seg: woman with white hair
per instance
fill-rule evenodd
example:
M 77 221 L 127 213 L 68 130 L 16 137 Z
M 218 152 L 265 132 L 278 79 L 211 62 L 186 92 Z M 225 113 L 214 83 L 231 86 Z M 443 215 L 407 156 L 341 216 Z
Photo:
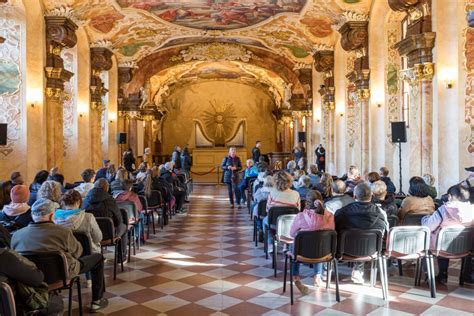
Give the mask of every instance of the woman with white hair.
M 291 161 L 288 161 L 287 165 L 287 169 L 285 171 L 291 175 L 292 176 L 293 176 L 296 170 L 297 165 L 295 161 L 293 160 L 289 160 Z

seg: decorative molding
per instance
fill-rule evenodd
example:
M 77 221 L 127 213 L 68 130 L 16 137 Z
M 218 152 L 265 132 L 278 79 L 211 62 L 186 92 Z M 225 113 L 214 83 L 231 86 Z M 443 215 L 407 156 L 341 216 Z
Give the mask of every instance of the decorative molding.
M 341 35 L 341 45 L 344 50 L 349 51 L 367 48 L 368 44 L 368 21 L 348 21 L 338 30 Z
M 93 48 L 103 48 L 112 49 L 113 45 L 111 44 L 113 43 L 108 40 L 101 40 L 90 44 L 90 47 Z
M 172 61 L 181 60 L 187 62 L 192 60 L 207 61 L 239 61 L 248 62 L 252 57 L 255 58 L 252 52 L 248 50 L 244 47 L 240 45 L 227 43 L 221 43 L 213 42 L 215 43 L 201 44 L 197 44 L 192 46 L 187 49 L 180 52 L 180 56 L 172 57 Z
M 334 67 L 334 51 L 330 50 L 320 50 L 322 51 L 317 51 L 313 56 L 314 62 L 314 66 L 317 72 L 326 72 L 333 71 Z
M 398 51 L 401 56 L 406 56 L 408 59 L 408 67 L 412 67 L 416 64 L 431 63 L 433 59 L 433 55 L 432 50 L 434 48 L 435 44 L 436 33 L 432 32 L 424 32 L 422 33 L 409 35 L 404 39 L 396 44 L 395 47 Z
M 104 47 L 90 47 L 91 71 L 90 85 L 91 99 L 90 97 L 91 105 L 91 109 L 96 110 L 103 111 L 103 106 L 102 97 L 105 96 L 108 91 L 105 87 L 104 83 L 100 76 L 101 72 L 110 70 L 113 64 L 112 59 L 113 53 L 108 49 Z

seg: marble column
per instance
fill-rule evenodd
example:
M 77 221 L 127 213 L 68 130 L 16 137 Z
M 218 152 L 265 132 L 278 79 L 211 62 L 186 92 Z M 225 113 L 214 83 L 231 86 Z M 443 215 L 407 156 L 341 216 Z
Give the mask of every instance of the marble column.
M 75 46 L 77 42 L 77 38 L 75 32 L 78 28 L 72 21 L 65 17 L 57 16 L 45 16 L 46 28 L 46 65 L 44 70 L 46 79 L 45 99 L 46 115 L 46 128 L 47 168 L 57 167 L 62 170 L 64 154 L 63 117 L 64 87 L 64 83 L 68 81 L 73 75 L 73 73 L 65 69 L 63 60 L 61 56 L 62 49 L 66 47 L 71 48 Z
M 360 135 L 361 139 L 360 144 L 361 144 L 360 149 L 361 150 L 360 155 L 360 169 L 362 176 L 370 172 L 370 155 L 369 151 L 370 141 L 369 134 L 370 106 L 369 101 L 370 97 L 370 93 L 368 89 L 366 90 L 357 90 L 357 105 L 359 106 L 361 115 L 360 130 Z

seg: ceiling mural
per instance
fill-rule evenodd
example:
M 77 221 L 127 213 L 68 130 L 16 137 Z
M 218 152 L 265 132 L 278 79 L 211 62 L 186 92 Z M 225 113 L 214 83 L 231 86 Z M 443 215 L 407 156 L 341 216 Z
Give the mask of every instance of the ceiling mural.
M 186 27 L 208 30 L 225 30 L 242 28 L 257 24 L 281 13 L 289 12 L 294 13 L 299 13 L 304 7 L 306 0 L 280 0 L 276 1 L 262 0 L 241 0 L 237 1 L 219 0 L 198 0 L 176 1 L 144 0 L 117 0 L 118 4 L 123 8 L 134 8 L 147 11 L 168 22 Z
M 311 55 L 317 45 L 332 46 L 336 40 L 335 29 L 345 21 L 343 12 L 349 10 L 364 13 L 368 12 L 372 0 L 240 0 L 236 1 L 220 0 L 193 0 L 181 1 L 159 0 L 43 0 L 46 9 L 52 14 L 56 11 L 66 12 L 80 25 L 85 27 L 91 42 L 109 43 L 110 48 L 116 53 L 120 62 L 138 61 L 172 43 L 173 45 L 189 38 L 193 38 L 200 42 L 210 39 L 222 41 L 230 38 L 234 41 L 251 42 L 271 50 L 298 63 L 312 64 Z

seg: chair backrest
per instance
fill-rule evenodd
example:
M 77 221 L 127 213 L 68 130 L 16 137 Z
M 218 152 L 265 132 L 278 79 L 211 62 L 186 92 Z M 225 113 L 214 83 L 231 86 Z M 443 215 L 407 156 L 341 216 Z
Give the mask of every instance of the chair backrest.
M 409 214 L 405 216 L 401 224 L 404 226 L 420 226 L 421 224 L 421 219 L 427 214 Z
M 110 240 L 111 242 L 114 240 L 115 234 L 115 230 L 112 219 L 107 217 L 96 217 L 96 220 L 101 231 L 103 236 L 102 240 L 105 241 Z
M 118 208 L 121 209 L 125 210 L 126 213 L 128 218 L 137 218 L 137 212 L 136 208 L 135 203 L 134 203 L 130 201 L 123 201 L 121 202 L 117 202 Z
M 337 250 L 337 233 L 333 230 L 319 230 L 317 231 L 300 231 L 296 236 L 294 242 L 294 252 L 295 258 L 299 261 L 311 261 L 318 262 L 318 259 L 324 259 L 320 261 L 328 261 L 334 258 Z
M 440 230 L 438 234 L 435 252 L 435 255 L 447 256 L 452 257 L 458 257 L 458 258 L 466 256 L 470 253 L 473 248 L 474 238 L 474 227 L 454 226 L 449 227 L 445 227 Z
M 340 256 L 363 257 L 372 256 L 382 250 L 382 231 L 375 229 L 350 229 L 348 230 L 344 230 L 339 232 L 338 237 L 338 255 Z
M 267 204 L 267 200 L 263 200 L 259 202 L 257 208 L 258 212 L 258 216 L 262 218 L 266 216 L 267 214 L 266 206 Z
M 163 205 L 163 200 L 164 202 L 161 192 L 158 190 L 153 190 L 151 191 L 151 195 L 150 197 L 146 197 L 147 201 L 147 205 L 150 207 L 162 207 Z M 150 201 L 156 201 L 156 203 L 150 203 Z
M 143 208 L 145 209 L 143 210 L 148 210 L 148 202 L 146 196 L 142 195 L 139 195 L 139 198 Z
M 15 301 L 12 289 L 10 287 L 7 283 L 1 282 L 0 283 L 0 315 L 5 316 L 16 316 L 16 312 Z
M 67 287 L 68 283 L 68 271 L 67 260 L 65 256 L 62 252 L 58 251 L 49 251 L 47 252 L 20 252 L 21 255 L 25 257 L 31 261 L 36 265 L 38 269 L 42 271 L 44 275 L 44 281 L 48 284 L 54 284 L 62 281 L 63 287 Z
M 82 256 L 90 255 L 92 252 L 91 240 L 89 236 L 85 233 L 76 231 L 77 232 L 73 232 L 74 236 L 79 243 L 81 244 L 83 249 Z
M 397 216 L 393 215 L 389 215 L 387 218 L 389 224 L 389 228 L 395 227 L 398 226 L 399 220 Z
M 282 215 L 278 217 L 277 222 L 276 236 L 282 236 L 286 237 L 291 238 L 290 233 L 291 226 L 296 216 L 296 214 L 285 214 L 287 215 Z
M 268 221 L 269 225 L 271 225 L 276 226 L 278 217 L 282 215 L 289 214 L 295 214 L 299 213 L 299 209 L 295 207 L 290 207 L 274 206 L 276 207 L 271 207 L 268 211 Z
M 392 256 L 393 253 L 397 253 L 397 256 L 404 255 L 413 255 L 425 252 L 429 249 L 430 239 L 430 231 L 428 227 L 422 226 L 400 226 L 391 228 L 388 234 L 387 243 L 387 247 L 386 247 L 388 256 Z

